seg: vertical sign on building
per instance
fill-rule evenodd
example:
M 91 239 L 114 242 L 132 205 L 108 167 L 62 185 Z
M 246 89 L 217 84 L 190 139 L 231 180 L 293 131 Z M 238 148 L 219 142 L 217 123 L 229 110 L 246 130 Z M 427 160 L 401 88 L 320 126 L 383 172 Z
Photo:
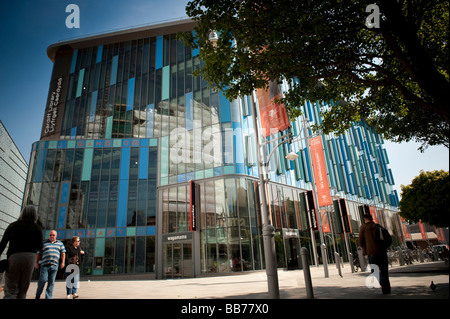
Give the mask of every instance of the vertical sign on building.
M 198 200 L 197 198 L 198 194 L 198 185 L 191 180 L 189 183 L 190 193 L 190 230 L 192 231 L 196 231 L 197 227 L 197 211 L 196 211 Z
M 344 200 L 342 197 L 339 201 L 340 210 L 342 215 L 342 220 L 344 229 L 346 233 L 351 233 L 351 225 L 347 207 L 345 198 Z
M 317 189 L 318 197 L 318 201 L 319 207 L 327 206 L 332 205 L 332 201 L 329 186 L 326 167 L 323 149 L 321 136 L 317 136 L 317 137 L 310 139 L 310 147 L 313 166 L 314 175 Z
M 311 228 L 314 230 L 318 230 L 318 222 L 317 217 L 314 200 L 313 193 L 312 191 L 307 191 L 307 195 L 308 211 L 311 223 Z

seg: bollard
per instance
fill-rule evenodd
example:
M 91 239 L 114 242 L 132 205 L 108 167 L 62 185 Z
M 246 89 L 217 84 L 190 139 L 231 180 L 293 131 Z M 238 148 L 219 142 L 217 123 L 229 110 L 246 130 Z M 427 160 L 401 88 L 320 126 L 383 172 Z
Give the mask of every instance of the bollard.
M 358 247 L 357 251 L 359 260 L 360 266 L 362 272 L 365 272 L 367 267 L 363 253 L 361 247 Z
M 301 259 L 305 281 L 306 290 L 308 299 L 313 299 L 314 297 L 310 271 L 309 267 L 308 256 L 308 252 L 306 248 L 302 247 L 300 252 L 301 256 Z
M 403 252 L 404 251 L 400 250 L 398 252 L 398 257 L 400 266 L 406 265 L 405 264 L 405 262 L 403 256 Z
M 342 276 L 341 265 L 341 261 L 340 256 L 338 252 L 335 252 L 336 267 L 337 267 L 339 275 L 341 276 L 339 277 L 344 277 Z
M 349 257 L 349 261 L 352 274 L 353 273 L 355 272 L 353 258 L 353 254 L 350 252 L 348 253 Z

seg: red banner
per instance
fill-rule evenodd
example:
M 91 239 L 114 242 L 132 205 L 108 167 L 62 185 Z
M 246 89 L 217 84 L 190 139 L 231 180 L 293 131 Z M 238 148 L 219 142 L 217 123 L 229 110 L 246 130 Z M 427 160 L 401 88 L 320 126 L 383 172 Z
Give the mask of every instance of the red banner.
M 374 206 L 370 206 L 369 209 L 370 214 L 372 217 L 374 222 L 378 224 L 379 224 L 379 221 L 377 216 L 375 207 Z
M 422 220 L 419 220 L 419 227 L 422 237 L 423 240 L 427 240 L 427 236 L 424 224 L 420 221 Z
M 262 133 L 265 138 L 271 135 L 287 129 L 290 125 L 286 110 L 284 104 L 275 103 L 275 99 L 280 97 L 280 92 L 276 81 L 271 81 L 269 84 L 269 90 L 257 89 L 257 95 L 261 121 Z
M 331 231 L 330 227 L 329 218 L 328 214 L 325 209 L 321 209 L 320 211 L 322 224 L 322 229 L 324 233 L 330 233 Z
M 320 136 L 310 139 L 310 146 L 313 168 L 316 185 L 317 189 L 318 197 L 318 201 L 319 207 L 327 206 L 332 205 L 332 200 L 330 192 L 328 180 L 327 176 L 326 165 L 324 156 L 321 136 Z
M 405 239 L 409 239 L 411 238 L 410 233 L 406 225 L 406 220 L 402 217 L 400 217 L 400 219 L 402 226 L 403 231 L 405 238 Z

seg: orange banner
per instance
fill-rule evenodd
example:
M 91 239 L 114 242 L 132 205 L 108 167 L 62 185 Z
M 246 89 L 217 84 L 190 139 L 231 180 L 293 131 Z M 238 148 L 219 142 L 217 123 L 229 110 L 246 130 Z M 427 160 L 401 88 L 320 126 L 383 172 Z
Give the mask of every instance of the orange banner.
M 286 110 L 284 104 L 275 103 L 275 99 L 280 97 L 280 92 L 276 81 L 271 81 L 269 84 L 269 90 L 257 89 L 257 95 L 261 121 L 262 133 L 265 138 L 271 135 L 287 129 L 290 125 Z
M 322 224 L 322 231 L 325 233 L 330 233 L 331 231 L 330 227 L 329 218 L 328 214 L 325 209 L 321 209 L 320 211 Z
M 411 238 L 410 233 L 406 225 L 406 220 L 402 217 L 400 217 L 400 219 L 402 226 L 403 231 L 405 238 L 405 239 L 409 239 Z
M 419 227 L 421 235 L 423 240 L 427 240 L 427 236 L 424 224 L 420 221 L 422 220 L 419 220 Z
M 372 217 L 374 222 L 378 224 L 379 224 L 379 221 L 377 216 L 375 207 L 374 206 L 370 206 L 369 209 L 370 214 Z
M 332 205 L 332 199 L 330 193 L 329 185 L 327 175 L 326 165 L 324 156 L 321 136 L 319 136 L 314 138 L 310 139 L 310 146 L 313 168 L 314 174 L 317 190 L 319 207 Z

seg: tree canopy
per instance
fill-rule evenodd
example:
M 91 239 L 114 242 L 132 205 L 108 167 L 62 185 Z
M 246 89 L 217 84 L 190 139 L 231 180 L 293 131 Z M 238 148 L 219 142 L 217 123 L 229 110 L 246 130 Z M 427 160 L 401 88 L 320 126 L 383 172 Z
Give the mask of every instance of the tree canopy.
M 437 170 L 429 172 L 420 171 L 420 174 L 413 179 L 411 184 L 406 186 L 401 185 L 401 195 L 400 208 L 402 217 L 413 222 L 418 222 L 420 219 L 424 222 L 439 227 L 448 227 L 450 219 L 449 196 L 450 198 L 450 185 L 449 172 L 442 170 Z
M 178 36 L 192 47 L 199 48 L 203 63 L 201 71 L 203 77 L 212 85 L 225 91 L 227 98 L 231 99 L 251 93 L 254 89 L 267 87 L 268 81 L 278 81 L 283 78 L 291 82 L 291 87 L 280 102 L 285 103 L 289 116 L 292 120 L 301 114 L 301 106 L 307 101 L 325 101 L 331 106 L 323 110 L 324 120 L 319 128 L 324 132 L 342 132 L 355 121 L 364 120 L 388 139 L 397 142 L 414 140 L 422 143 L 421 150 L 431 145 L 444 145 L 449 148 L 449 108 L 450 95 L 449 74 L 449 2 L 441 0 L 385 0 L 377 1 L 377 6 L 366 7 L 374 1 L 350 0 L 192 0 L 186 5 L 187 16 L 198 22 L 194 33 L 185 33 Z M 210 42 L 210 35 L 213 30 L 219 35 L 217 42 Z M 373 24 L 366 24 L 366 18 Z

